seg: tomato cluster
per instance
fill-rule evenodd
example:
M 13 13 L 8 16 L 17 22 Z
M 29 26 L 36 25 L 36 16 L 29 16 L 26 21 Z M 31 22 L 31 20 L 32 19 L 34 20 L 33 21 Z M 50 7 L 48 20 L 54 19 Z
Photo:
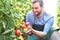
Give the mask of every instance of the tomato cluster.
M 27 32 L 29 30 L 29 26 L 30 26 L 29 22 L 22 22 L 22 28 L 24 32 Z
M 29 30 L 29 26 L 30 26 L 29 22 L 22 22 L 22 30 L 23 32 L 27 32 Z M 19 27 L 15 27 L 15 35 L 17 36 L 21 36 L 23 34 L 20 32 L 20 28 Z
M 22 22 L 22 27 L 23 29 L 29 26 L 30 25 L 29 22 L 24 23 L 26 22 Z

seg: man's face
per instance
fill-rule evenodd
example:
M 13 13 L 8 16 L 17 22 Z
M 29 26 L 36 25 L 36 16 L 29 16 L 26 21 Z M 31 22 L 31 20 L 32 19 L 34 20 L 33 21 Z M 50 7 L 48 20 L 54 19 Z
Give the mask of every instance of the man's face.
M 32 11 L 33 11 L 35 16 L 39 16 L 42 10 L 42 8 L 39 3 L 40 2 L 35 2 L 37 3 L 32 4 Z

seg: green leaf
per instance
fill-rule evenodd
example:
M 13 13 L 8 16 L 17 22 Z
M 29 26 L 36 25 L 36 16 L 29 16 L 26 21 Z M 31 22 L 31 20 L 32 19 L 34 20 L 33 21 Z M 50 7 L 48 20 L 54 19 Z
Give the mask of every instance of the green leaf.
M 14 30 L 12 29 L 10 30 L 5 30 L 5 32 L 1 34 L 6 34 L 12 31 Z

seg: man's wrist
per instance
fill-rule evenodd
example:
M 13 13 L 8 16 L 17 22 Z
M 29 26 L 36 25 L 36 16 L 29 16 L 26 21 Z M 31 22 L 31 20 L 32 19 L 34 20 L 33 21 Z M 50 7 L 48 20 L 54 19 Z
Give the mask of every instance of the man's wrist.
M 33 27 L 32 29 L 31 27 L 31 33 L 35 32 L 34 31 Z

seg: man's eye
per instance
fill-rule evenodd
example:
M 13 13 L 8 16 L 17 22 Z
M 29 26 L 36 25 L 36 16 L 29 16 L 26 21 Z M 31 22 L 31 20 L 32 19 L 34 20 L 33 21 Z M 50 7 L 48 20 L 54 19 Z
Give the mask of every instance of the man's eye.
M 35 8 L 31 8 L 34 9 L 39 9 L 37 7 Z

